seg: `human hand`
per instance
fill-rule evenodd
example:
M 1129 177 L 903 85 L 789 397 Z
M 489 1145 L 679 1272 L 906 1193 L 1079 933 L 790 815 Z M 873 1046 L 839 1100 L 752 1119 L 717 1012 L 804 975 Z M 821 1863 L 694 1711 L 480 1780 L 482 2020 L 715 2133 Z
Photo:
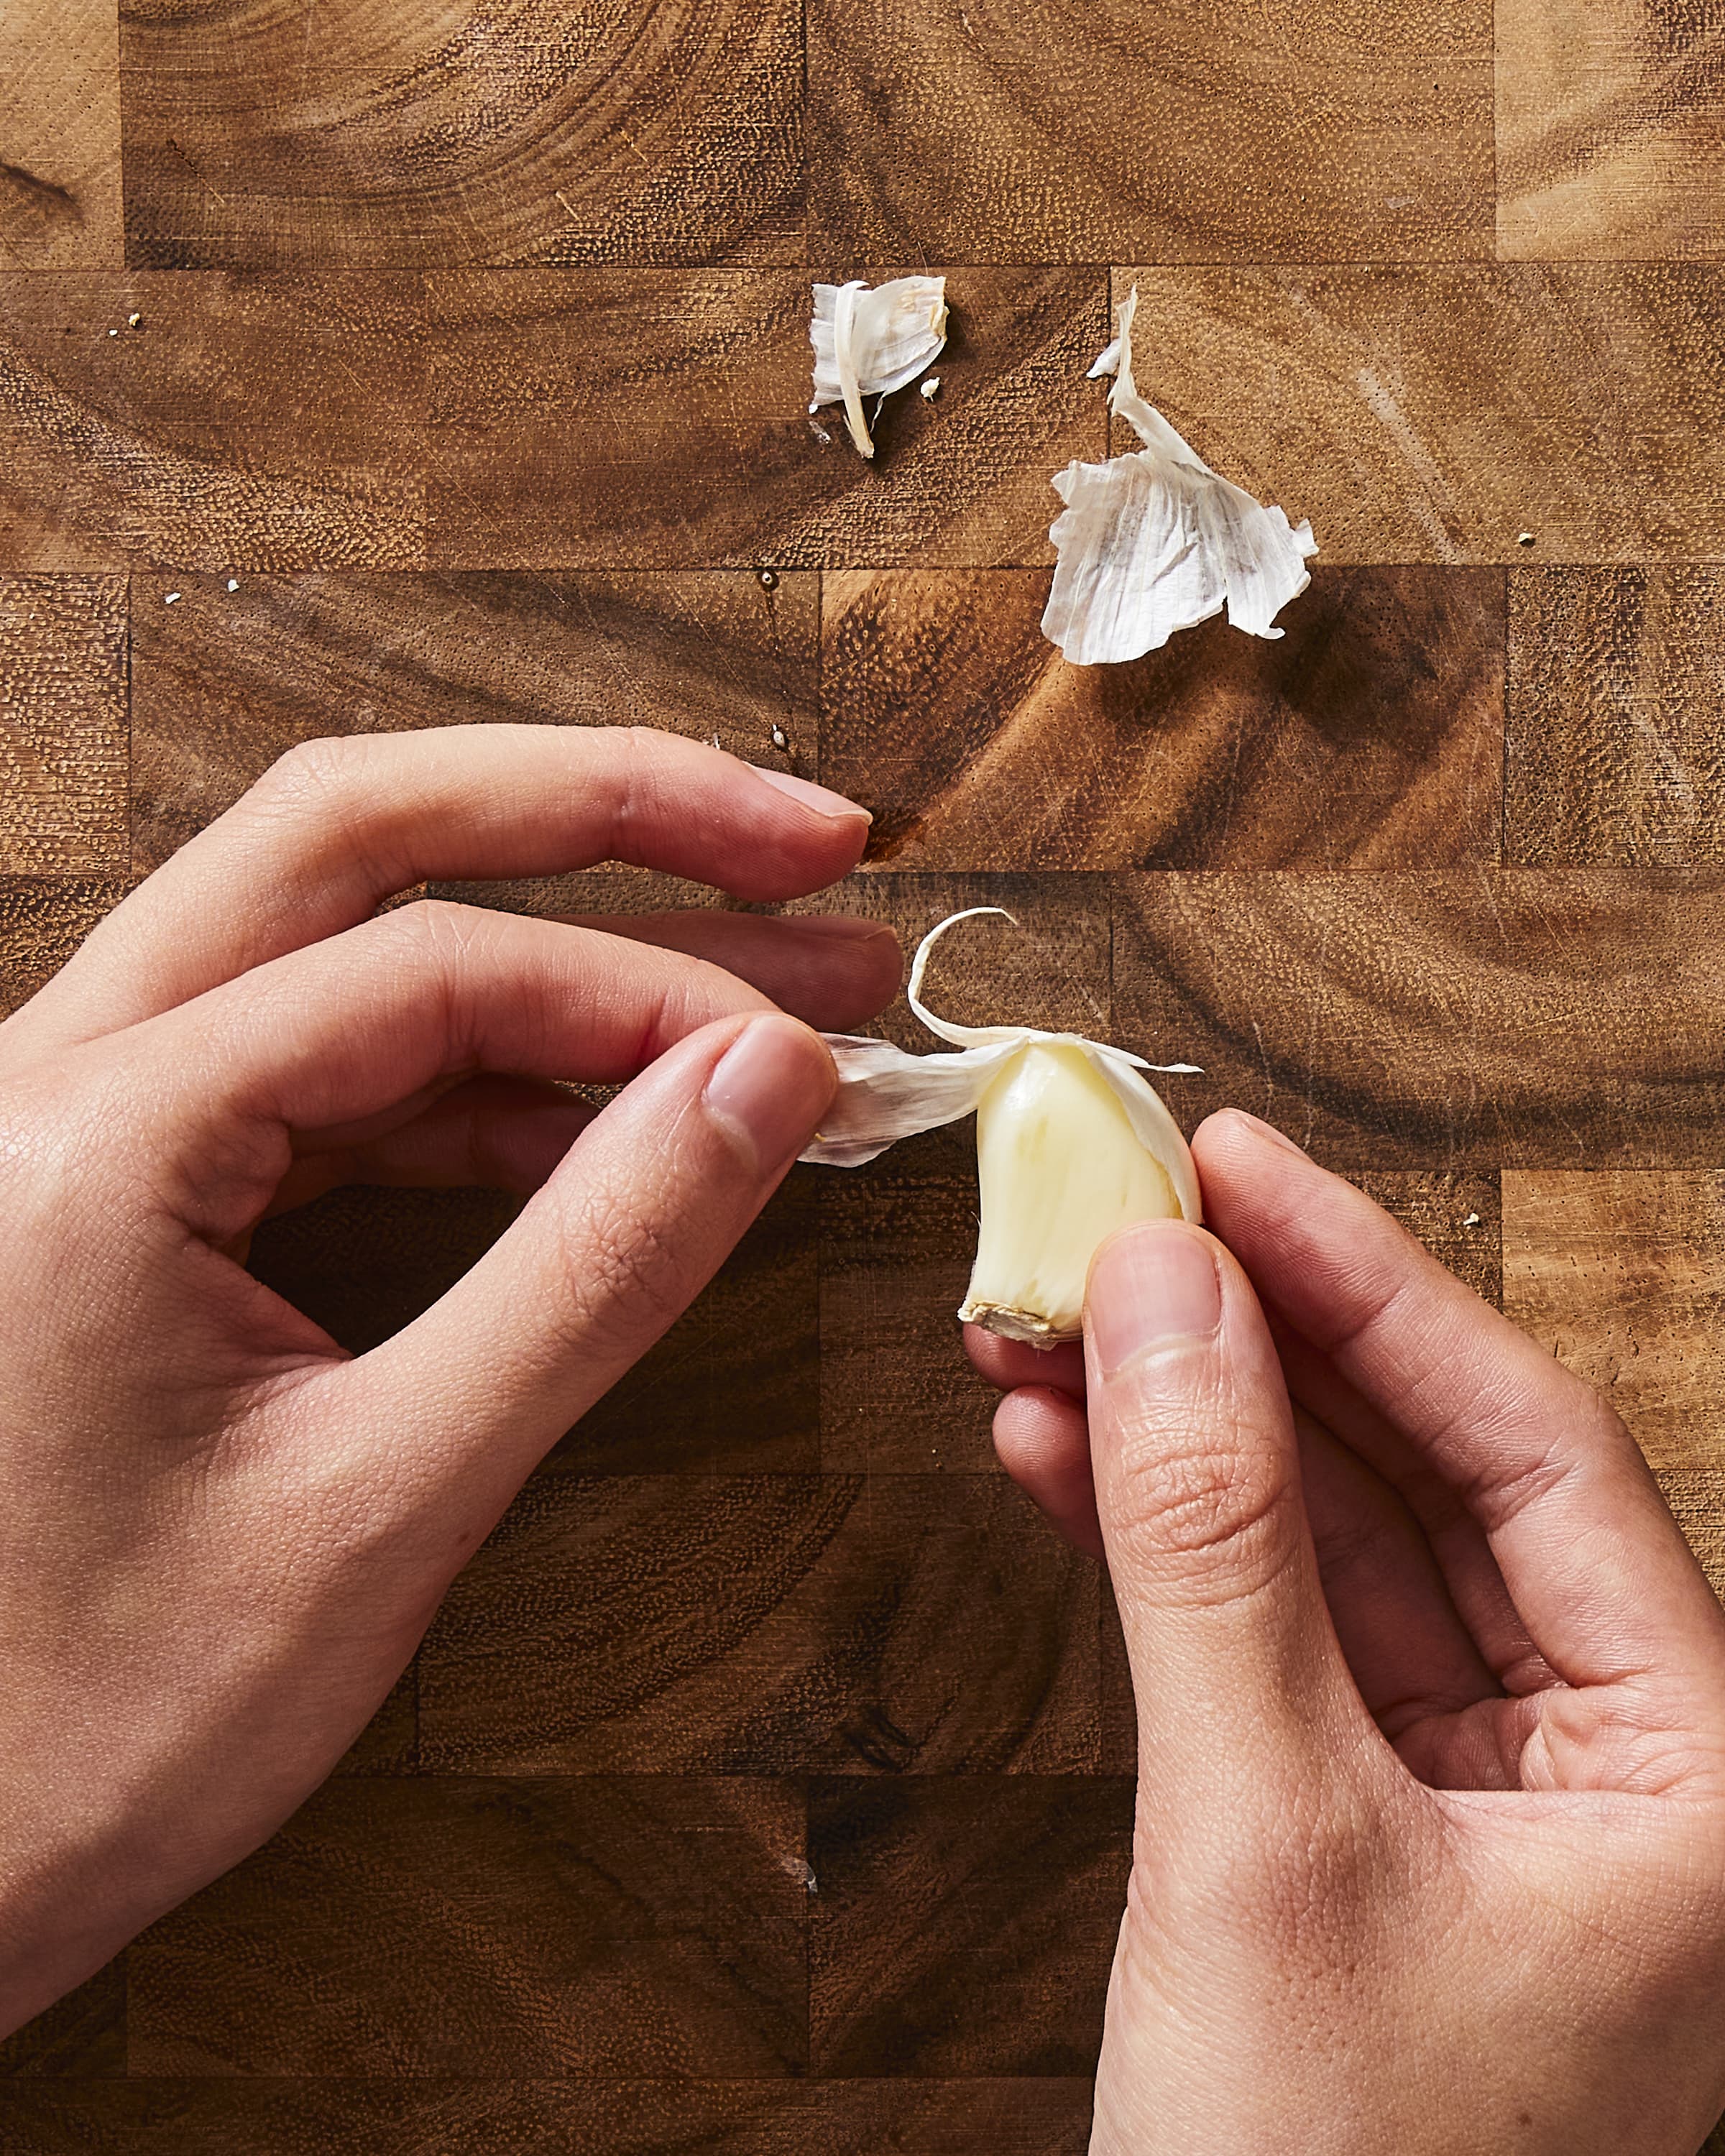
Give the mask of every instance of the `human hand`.
M 815 1028 L 853 1026 L 895 993 L 901 965 L 891 932 L 865 923 L 694 912 L 577 926 L 433 903 L 372 916 L 379 901 L 426 879 L 548 875 L 609 858 L 670 870 L 758 901 L 813 891 L 855 865 L 867 816 L 823 789 L 770 778 L 713 750 L 650 732 L 477 727 L 315 744 L 295 753 L 115 911 L 57 978 L 0 1030 L 0 2028 L 11 2029 L 100 1965 L 134 1932 L 259 1843 L 327 1774 L 403 1668 L 447 1584 L 539 1458 L 678 1315 L 721 1263 L 809 1138 L 836 1081 Z M 259 1218 L 340 1181 L 498 1183 L 535 1196 L 486 1257 L 418 1322 L 357 1361 L 243 1269 L 239 1257 Z M 634 1081 L 597 1116 L 550 1081 Z
M 1091 1268 L 1086 1344 L 1045 1356 L 972 1332 L 978 1368 L 1008 1391 L 995 1419 L 1002 1461 L 1070 1540 L 1106 1558 L 1120 1607 L 1138 1711 L 1139 1783 L 1133 1871 L 1110 1987 L 1091 2147 L 1098 2154 L 1396 2155 L 1692 2156 L 1725 2102 L 1725 1620 L 1628 1434 L 1602 1399 L 1449 1275 L 1370 1201 L 1249 1116 L 1213 1117 L 1194 1142 L 1214 1237 L 1180 1223 L 1147 1224 L 1113 1239 Z

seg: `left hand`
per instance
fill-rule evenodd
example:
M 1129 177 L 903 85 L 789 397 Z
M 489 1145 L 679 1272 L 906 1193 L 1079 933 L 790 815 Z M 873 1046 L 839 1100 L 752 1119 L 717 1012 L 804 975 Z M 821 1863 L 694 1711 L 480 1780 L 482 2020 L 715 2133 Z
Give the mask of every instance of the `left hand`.
M 447 1585 L 539 1458 L 668 1327 L 718 1267 L 810 1137 L 836 1081 L 817 1034 L 872 1016 L 897 988 L 897 943 L 875 924 L 697 912 L 573 923 L 426 902 L 375 916 L 379 901 L 424 880 L 550 875 L 612 858 L 701 879 L 751 901 L 812 892 L 855 865 L 869 820 L 852 803 L 673 737 L 640 731 L 481 726 L 307 745 L 142 886 L 0 1034 L 0 2031 L 16 2025 L 99 1966 L 137 1929 L 261 1842 L 326 1774 L 401 1672 Z M 255 1222 L 340 1181 L 500 1184 L 531 1197 L 514 1225 L 462 1281 L 400 1334 L 357 1360 L 243 1268 Z M 597 1116 L 552 1081 L 632 1081 Z

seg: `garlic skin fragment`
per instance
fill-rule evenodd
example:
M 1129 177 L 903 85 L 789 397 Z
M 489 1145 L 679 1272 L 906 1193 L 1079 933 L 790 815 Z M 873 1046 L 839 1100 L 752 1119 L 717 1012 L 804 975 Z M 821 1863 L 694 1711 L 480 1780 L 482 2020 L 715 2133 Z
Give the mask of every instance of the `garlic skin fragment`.
M 1185 1218 L 1167 1170 L 1138 1141 L 1117 1096 L 1082 1052 L 1067 1044 L 1036 1044 L 1022 1050 L 992 1082 L 977 1111 L 981 1219 L 977 1256 L 960 1319 L 1040 1348 L 1081 1337 L 1083 1301 L 1091 1259 L 1106 1237 L 1137 1220 Z
M 890 393 L 906 385 L 937 358 L 945 346 L 947 315 L 943 277 L 908 276 L 872 289 L 860 280 L 839 286 L 814 284 L 810 336 L 814 354 L 812 416 L 828 405 L 843 404 L 852 442 L 864 457 L 872 459 L 875 448 L 863 408 L 863 398 Z
M 1114 375 L 1109 409 L 1132 426 L 1145 448 L 1098 464 L 1073 462 L 1051 481 L 1066 506 L 1050 530 L 1059 559 L 1042 624 L 1044 633 L 1074 665 L 1117 663 L 1141 656 L 1226 607 L 1230 625 L 1269 640 L 1282 636 L 1275 615 L 1311 583 L 1304 563 L 1319 550 L 1308 521 L 1291 528 L 1282 509 L 1266 506 L 1211 469 L 1137 389 L 1132 373 L 1132 331 L 1138 299 L 1136 286 L 1119 311 L 1119 335 L 1090 370 L 1091 376 Z
M 917 1018 L 959 1052 L 913 1055 L 885 1041 L 826 1035 L 839 1074 L 839 1091 L 804 1160 L 838 1166 L 861 1165 L 902 1137 L 977 1113 L 982 1219 L 977 1260 L 961 1318 L 1042 1348 L 1081 1336 L 1083 1294 L 1091 1258 L 1106 1236 L 1139 1219 L 1202 1219 L 1197 1173 L 1178 1124 L 1142 1073 L 1153 1067 L 1191 1072 L 1193 1065 L 1152 1065 L 1120 1049 L 1080 1036 L 1005 1026 L 966 1028 L 937 1017 L 920 999 L 931 949 L 957 921 L 1004 910 L 982 906 L 950 916 L 926 936 L 914 958 L 906 998 Z

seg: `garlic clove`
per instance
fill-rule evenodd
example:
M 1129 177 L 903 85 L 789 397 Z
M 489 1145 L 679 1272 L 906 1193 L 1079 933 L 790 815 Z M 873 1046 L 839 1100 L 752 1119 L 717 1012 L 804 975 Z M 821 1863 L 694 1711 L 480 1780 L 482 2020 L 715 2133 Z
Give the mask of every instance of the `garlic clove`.
M 978 1109 L 978 1147 L 981 1219 L 977 1256 L 960 1319 L 1040 1348 L 1081 1337 L 1083 1301 L 1091 1260 L 1106 1237 L 1138 1220 L 1186 1217 L 1168 1168 L 1142 1143 L 1117 1094 L 1089 1056 L 1072 1044 L 1035 1043 L 1019 1051 L 992 1081 Z
M 906 998 L 918 1019 L 957 1051 L 915 1056 L 890 1043 L 853 1036 L 825 1036 L 840 1077 L 837 1096 L 803 1160 L 840 1167 L 861 1166 L 901 1138 L 977 1113 L 982 1216 L 978 1257 L 961 1317 L 1039 1347 L 1078 1337 L 1088 1265 L 1100 1243 L 1119 1228 L 1145 1218 L 1202 1219 L 1197 1170 L 1176 1122 L 1143 1073 L 1151 1068 L 1195 1072 L 1189 1063 L 1153 1066 L 1123 1050 L 1080 1036 L 1006 1026 L 964 1027 L 938 1017 L 921 998 L 932 948 L 956 922 L 1004 910 L 981 906 L 948 917 L 924 937 L 912 964 Z

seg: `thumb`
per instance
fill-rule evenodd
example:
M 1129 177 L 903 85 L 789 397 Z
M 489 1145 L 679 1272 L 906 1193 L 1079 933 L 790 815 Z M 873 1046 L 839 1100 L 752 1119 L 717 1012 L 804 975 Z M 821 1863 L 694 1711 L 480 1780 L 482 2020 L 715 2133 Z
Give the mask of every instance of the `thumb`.
M 1141 1782 L 1147 1801 L 1163 1796 L 1178 1815 L 1283 1802 L 1291 1783 L 1332 1779 L 1337 1759 L 1376 1738 L 1330 1623 L 1301 1496 L 1295 1427 L 1279 1361 L 1254 1291 L 1235 1260 L 1204 1230 L 1179 1221 L 1132 1227 L 1105 1245 L 1091 1267 L 1086 1306 L 1087 1394 L 1098 1512 L 1127 1647 L 1138 1713 Z
M 710 1024 L 663 1055 L 605 1107 L 501 1240 L 424 1315 L 331 1380 L 347 1383 L 346 1414 L 382 1432 L 412 1482 L 460 1486 L 501 1509 L 528 1469 L 665 1331 L 717 1270 L 807 1142 L 837 1086 L 832 1060 L 817 1034 L 786 1015 L 768 1013 Z

